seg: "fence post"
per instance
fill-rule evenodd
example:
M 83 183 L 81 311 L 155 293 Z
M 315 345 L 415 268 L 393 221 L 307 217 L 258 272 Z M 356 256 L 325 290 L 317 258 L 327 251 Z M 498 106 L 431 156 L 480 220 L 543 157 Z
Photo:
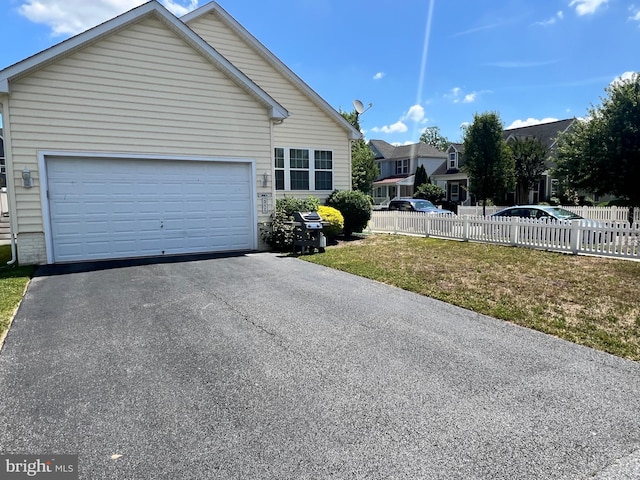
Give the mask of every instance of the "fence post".
M 519 234 L 519 230 L 520 218 L 518 217 L 511 217 L 510 241 L 512 246 L 517 246 L 518 244 Z
M 425 214 L 427 215 L 424 215 L 426 221 L 425 222 L 425 237 L 429 237 L 430 236 L 431 226 L 431 217 L 429 214 Z
M 462 240 L 464 241 L 468 241 L 469 239 L 469 232 L 470 222 L 469 215 L 465 215 L 464 217 L 463 224 L 463 231 Z
M 571 253 L 575 255 L 577 254 L 579 250 L 581 231 L 581 221 L 573 221 L 571 224 L 571 241 L 570 243 Z

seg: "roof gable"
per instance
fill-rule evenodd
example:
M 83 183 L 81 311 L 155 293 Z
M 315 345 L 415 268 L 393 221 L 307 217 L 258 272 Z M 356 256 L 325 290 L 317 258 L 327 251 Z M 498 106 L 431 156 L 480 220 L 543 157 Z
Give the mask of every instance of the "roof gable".
M 215 13 L 221 17 L 238 35 L 250 45 L 279 72 L 288 79 L 301 91 L 318 107 L 322 109 L 332 119 L 344 129 L 348 131 L 351 139 L 358 139 L 362 138 L 362 134 L 308 85 L 257 39 L 215 1 L 211 2 L 181 17 L 180 20 L 188 25 L 190 23 L 210 13 Z
M 383 140 L 372 140 L 368 143 L 373 147 L 377 159 L 383 159 L 387 160 L 405 158 L 409 158 L 411 159 L 428 157 L 433 158 L 441 158 L 443 159 L 447 157 L 446 153 L 424 142 L 419 142 L 414 144 L 394 146 Z
M 102 39 L 143 19 L 152 16 L 158 19 L 168 28 L 217 67 L 261 104 L 269 110 L 271 119 L 281 120 L 287 118 L 289 114 L 285 108 L 276 101 L 212 47 L 155 0 L 151 1 L 131 10 L 45 50 L 0 71 L 0 93 L 9 93 L 9 82 L 13 79 L 23 77 L 36 70 Z
M 524 139 L 529 138 L 536 138 L 549 148 L 554 146 L 559 135 L 571 127 L 575 120 L 576 119 L 565 119 L 557 121 L 504 130 L 503 136 L 506 141 L 512 140 L 520 138 Z

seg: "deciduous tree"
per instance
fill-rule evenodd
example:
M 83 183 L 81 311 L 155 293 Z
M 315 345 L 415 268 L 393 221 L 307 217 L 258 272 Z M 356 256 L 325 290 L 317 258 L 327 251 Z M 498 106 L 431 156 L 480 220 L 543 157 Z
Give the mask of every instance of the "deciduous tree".
M 634 72 L 629 79 L 616 81 L 606 88 L 607 95 L 600 105 L 590 108 L 587 120 L 576 122 L 573 129 L 560 137 L 558 149 L 558 162 L 556 173 L 569 187 L 577 190 L 588 191 L 598 195 L 610 194 L 627 201 L 631 207 L 640 206 L 640 118 L 640 74 Z
M 423 132 L 420 137 L 419 141 L 426 143 L 442 151 L 446 151 L 450 143 L 448 139 L 440 133 L 439 127 L 435 126 L 431 127 L 427 127 Z
M 366 143 L 364 139 L 353 141 L 351 150 L 352 158 L 352 189 L 360 191 L 366 194 L 371 194 L 373 181 L 379 176 L 379 169 L 375 161 L 373 152 Z M 360 130 L 359 115 L 355 110 L 351 112 L 340 111 L 341 115 L 357 129 Z
M 469 177 L 469 190 L 482 202 L 484 215 L 487 199 L 498 198 L 513 188 L 514 180 L 514 174 L 513 159 L 509 156 L 507 147 L 503 137 L 503 125 L 497 113 L 490 112 L 475 114 L 473 123 L 465 129 L 464 140 L 465 162 L 463 168 Z
M 548 150 L 545 144 L 538 139 L 529 137 L 530 138 L 517 138 L 508 144 L 509 152 L 513 162 L 515 171 L 516 195 L 516 204 L 522 205 L 529 203 L 529 191 L 538 184 L 541 176 L 545 169 L 545 164 L 548 154 Z

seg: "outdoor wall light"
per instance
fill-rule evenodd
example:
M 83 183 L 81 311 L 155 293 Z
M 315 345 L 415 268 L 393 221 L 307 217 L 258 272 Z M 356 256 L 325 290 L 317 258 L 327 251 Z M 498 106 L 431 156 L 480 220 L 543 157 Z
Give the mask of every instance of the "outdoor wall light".
M 269 173 L 266 171 L 265 171 L 262 177 L 262 185 L 263 187 L 267 187 L 268 186 L 269 178 Z
M 23 187 L 26 188 L 30 188 L 33 186 L 33 182 L 31 174 L 31 172 L 26 166 L 22 171 L 22 175 Z

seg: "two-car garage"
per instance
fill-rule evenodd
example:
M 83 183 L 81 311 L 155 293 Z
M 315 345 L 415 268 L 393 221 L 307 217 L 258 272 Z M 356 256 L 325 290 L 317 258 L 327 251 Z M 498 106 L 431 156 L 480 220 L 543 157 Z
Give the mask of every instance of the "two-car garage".
M 115 158 L 49 155 L 43 158 L 46 175 L 44 212 L 49 221 L 45 226 L 50 262 L 61 262 L 223 251 L 256 250 L 256 228 L 254 166 L 250 161 L 214 161 L 168 158 Z

